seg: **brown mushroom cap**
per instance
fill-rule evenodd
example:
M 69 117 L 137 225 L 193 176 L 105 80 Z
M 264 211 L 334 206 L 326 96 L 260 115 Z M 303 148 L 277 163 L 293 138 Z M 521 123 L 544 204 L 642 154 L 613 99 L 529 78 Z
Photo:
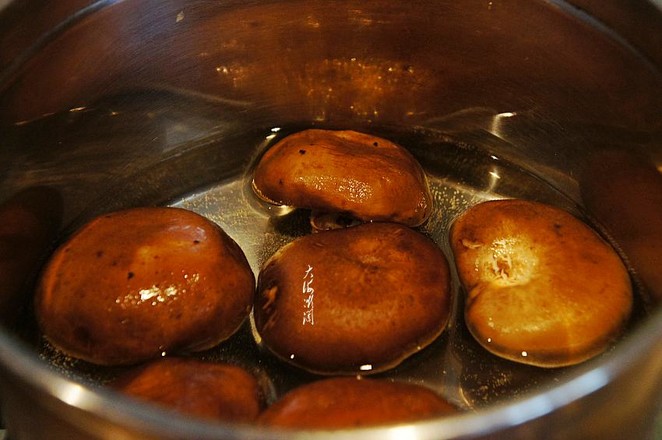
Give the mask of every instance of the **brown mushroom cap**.
M 501 357 L 523 363 L 545 367 L 565 366 L 581 362 L 604 351 L 621 332 L 631 312 L 633 297 L 631 284 L 627 270 L 615 251 L 584 223 L 565 211 L 538 203 L 520 200 L 501 200 L 481 203 L 468 210 L 454 223 L 451 233 L 451 241 L 461 281 L 467 292 L 465 311 L 466 323 L 476 340 L 488 350 Z
M 240 422 L 252 422 L 258 417 L 263 405 L 262 391 L 255 377 L 243 369 L 233 365 L 207 362 L 193 359 L 175 358 L 163 358 L 125 372 L 111 384 L 112 388 L 140 400 L 157 404 L 184 414 L 212 420 Z
M 256 194 L 268 203 L 311 209 L 323 212 L 334 212 L 347 214 L 362 221 L 389 221 L 414 226 L 422 224 L 430 215 L 432 206 L 431 197 L 424 172 L 412 155 L 405 149 L 385 139 L 353 131 L 338 131 L 310 129 L 286 137 L 267 150 L 254 171 L 253 187 Z
M 322 232 L 300 238 L 282 248 L 267 261 L 260 273 L 254 314 L 255 328 L 263 344 L 283 360 L 307 370 L 323 374 L 373 373 L 393 367 L 434 340 L 445 328 L 450 313 L 449 270 L 446 258 L 433 241 L 421 234 L 402 225 L 389 223 L 369 223 L 349 228 Z
M 101 216 L 86 224 L 54 253 L 41 276 L 36 295 L 36 315 L 43 334 L 56 347 L 70 355 L 97 364 L 130 364 L 156 357 L 165 351 L 200 350 L 212 347 L 232 335 L 250 313 L 254 292 L 254 276 L 243 253 L 236 243 L 215 224 L 200 215 L 182 209 L 170 208 L 137 208 Z
M 431 390 L 422 386 L 411 384 L 372 379 L 342 378 L 332 378 L 315 382 L 296 388 L 264 411 L 257 422 L 264 425 L 304 429 L 341 429 L 408 422 L 457 413 L 457 409 Z

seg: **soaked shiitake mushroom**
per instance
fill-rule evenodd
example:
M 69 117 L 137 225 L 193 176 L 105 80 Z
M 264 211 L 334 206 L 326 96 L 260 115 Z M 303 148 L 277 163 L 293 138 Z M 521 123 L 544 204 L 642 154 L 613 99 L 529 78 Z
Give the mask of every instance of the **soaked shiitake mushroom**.
M 563 210 L 535 202 L 520 200 L 500 200 L 481 203 L 471 208 L 454 222 L 451 232 L 451 242 L 460 278 L 467 293 L 465 312 L 466 324 L 477 341 L 489 351 L 501 357 L 522 363 L 545 367 L 567 366 L 584 361 L 604 351 L 622 331 L 632 309 L 633 293 L 627 270 L 616 252 L 583 222 Z
M 284 246 L 267 261 L 260 272 L 254 312 L 254 322 L 258 340 L 281 359 L 309 371 L 324 374 L 373 373 L 391 368 L 432 342 L 445 328 L 450 312 L 449 269 L 445 256 L 431 239 L 403 225 L 388 223 L 368 223 L 348 228 L 321 232 L 300 238 Z
M 420 225 L 429 217 L 432 207 L 431 197 L 426 178 L 421 166 L 407 150 L 385 139 L 349 130 L 339 131 L 315 129 L 309 129 L 286 137 L 267 150 L 257 165 L 253 178 L 253 187 L 256 194 L 269 203 L 313 210 L 314 216 L 338 213 L 362 221 L 388 221 L 414 226 Z M 325 222 L 313 221 L 314 225 Z
M 262 413 L 257 422 L 263 425 L 303 429 L 341 429 L 410 422 L 457 413 L 458 409 L 431 390 L 419 385 L 376 379 L 346 377 L 325 379 L 304 385 L 289 392 Z
M 42 273 L 36 295 L 36 316 L 43 335 L 53 346 L 74 357 L 102 365 L 131 364 L 159 356 L 162 352 L 203 350 L 216 345 L 233 334 L 249 314 L 254 296 L 254 276 L 241 249 L 218 225 L 193 212 L 175 208 L 136 208 L 100 216 L 84 226 L 55 251 Z
M 263 393 L 256 378 L 241 367 L 228 364 L 207 362 L 195 359 L 173 358 L 162 358 L 134 368 L 123 374 L 110 384 L 112 388 L 139 400 L 152 403 L 183 414 L 212 420 L 238 422 L 252 422 L 257 418 L 263 407 Z

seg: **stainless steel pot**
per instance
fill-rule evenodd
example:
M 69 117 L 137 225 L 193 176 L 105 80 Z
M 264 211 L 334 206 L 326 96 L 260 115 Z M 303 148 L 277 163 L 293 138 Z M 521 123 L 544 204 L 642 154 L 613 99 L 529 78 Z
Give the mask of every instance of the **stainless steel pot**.
M 0 11 L 0 315 L 0 397 L 3 418 L 12 440 L 41 439 L 321 438 L 510 439 L 654 438 L 662 388 L 662 313 L 656 305 L 662 297 L 662 6 L 658 1 L 548 1 L 494 0 L 398 2 L 394 1 L 112 1 L 65 0 L 47 3 L 35 1 L 11 2 Z M 54 240 L 96 213 L 127 206 L 167 203 L 220 182 L 241 182 L 258 148 L 280 129 L 314 125 L 351 128 L 419 137 L 421 133 L 435 133 L 433 143 L 427 137 L 413 150 L 429 169 L 441 177 L 461 175 L 478 190 L 494 190 L 494 164 L 459 160 L 473 146 L 508 165 L 519 178 L 500 190 L 511 195 L 545 193 L 544 198 L 582 210 L 621 251 L 632 268 L 639 295 L 639 316 L 625 338 L 608 354 L 557 375 L 551 374 L 502 397 L 473 394 L 472 410 L 460 416 L 405 425 L 329 433 L 265 431 L 255 427 L 203 423 L 140 404 L 86 382 L 86 373 L 70 375 L 66 359 L 51 357 L 40 344 L 30 317 L 30 284 Z M 441 384 L 446 373 L 427 364 L 426 377 Z M 251 228 L 240 221 L 225 226 L 250 234 Z M 233 207 L 231 198 L 216 198 L 217 208 Z M 473 368 L 491 374 L 479 355 Z M 507 378 L 526 376 L 530 370 L 518 370 Z M 479 376 L 467 394 L 483 386 Z

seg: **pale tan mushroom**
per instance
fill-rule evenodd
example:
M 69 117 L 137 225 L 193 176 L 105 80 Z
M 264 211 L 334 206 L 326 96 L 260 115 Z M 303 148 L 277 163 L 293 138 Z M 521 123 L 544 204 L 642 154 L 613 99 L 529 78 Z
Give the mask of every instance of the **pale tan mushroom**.
M 628 273 L 618 254 L 589 227 L 565 211 L 538 203 L 520 200 L 502 200 L 481 203 L 468 210 L 452 225 L 451 242 L 461 282 L 466 290 L 465 318 L 468 328 L 481 345 L 498 356 L 518 362 L 545 367 L 566 366 L 584 361 L 606 350 L 623 330 L 632 309 L 633 293 Z

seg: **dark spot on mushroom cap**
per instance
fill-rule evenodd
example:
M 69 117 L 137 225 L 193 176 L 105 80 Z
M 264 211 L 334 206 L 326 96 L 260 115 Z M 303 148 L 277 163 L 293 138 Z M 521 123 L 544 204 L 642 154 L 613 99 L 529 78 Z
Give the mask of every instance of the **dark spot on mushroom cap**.
M 132 272 L 128 272 L 127 277 L 127 279 L 132 279 L 134 277 L 134 273 Z
M 299 154 L 304 155 L 306 152 L 306 150 L 304 149 L 300 149 L 299 152 Z

